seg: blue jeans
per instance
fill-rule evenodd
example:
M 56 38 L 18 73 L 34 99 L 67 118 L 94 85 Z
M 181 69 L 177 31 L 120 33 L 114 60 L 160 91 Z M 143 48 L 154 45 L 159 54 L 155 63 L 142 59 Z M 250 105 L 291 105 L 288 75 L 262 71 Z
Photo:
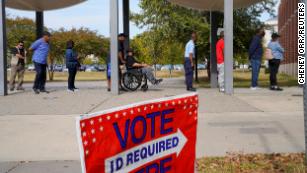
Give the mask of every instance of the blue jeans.
M 186 58 L 185 59 L 184 67 L 185 71 L 185 80 L 187 89 L 189 89 L 193 87 L 193 67 L 192 67 L 190 59 Z
M 250 86 L 255 87 L 259 86 L 258 85 L 258 80 L 261 64 L 261 60 L 259 60 L 251 59 L 252 73 L 252 85 Z

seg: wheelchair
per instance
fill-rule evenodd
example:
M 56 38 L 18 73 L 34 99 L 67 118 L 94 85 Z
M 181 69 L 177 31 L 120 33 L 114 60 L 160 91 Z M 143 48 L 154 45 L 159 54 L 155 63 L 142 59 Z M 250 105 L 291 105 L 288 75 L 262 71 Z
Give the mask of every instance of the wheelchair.
M 148 90 L 147 78 L 146 75 L 142 74 L 141 69 L 127 69 L 127 71 L 123 74 L 122 79 L 122 83 L 124 87 L 128 90 L 132 91 L 136 91 L 140 86 L 141 88 L 141 90 L 145 92 Z M 143 81 L 145 83 L 142 85 Z

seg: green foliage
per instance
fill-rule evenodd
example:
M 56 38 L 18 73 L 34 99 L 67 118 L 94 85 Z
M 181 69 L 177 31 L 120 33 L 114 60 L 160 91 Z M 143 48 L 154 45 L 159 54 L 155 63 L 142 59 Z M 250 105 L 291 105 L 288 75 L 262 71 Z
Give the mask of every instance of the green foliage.
M 238 9 L 234 11 L 234 55 L 235 53 L 234 59 L 240 63 L 241 62 L 247 62 L 248 60 L 247 52 L 248 52 L 249 45 L 253 37 L 256 33 L 257 29 L 264 27 L 264 23 L 260 21 L 260 17 L 265 11 L 273 17 L 275 17 L 275 12 L 274 7 L 277 3 L 276 0 L 268 0 L 256 4 L 251 6 L 247 8 Z M 218 18 L 219 23 L 219 27 L 223 27 L 223 15 L 221 12 Z M 208 14 L 206 18 L 209 18 Z
M 65 54 L 66 46 L 66 42 L 69 40 L 73 40 L 75 43 L 75 50 L 77 51 L 80 58 L 83 59 L 88 55 L 93 54 L 99 57 L 103 57 L 99 62 L 105 62 L 106 56 L 109 49 L 109 40 L 106 38 L 98 34 L 97 32 L 89 30 L 88 28 L 85 28 L 66 30 L 62 28 L 56 31 L 51 30 L 52 36 L 50 44 L 51 47 L 49 57 L 49 64 L 58 63 L 63 63 Z M 15 46 L 19 40 L 25 40 L 25 48 L 29 48 L 31 44 L 35 41 L 36 37 L 36 26 L 34 21 L 30 19 L 17 17 L 18 18 L 12 18 L 8 15 L 6 20 L 7 26 L 7 32 L 8 48 L 11 48 Z M 28 60 L 32 59 L 31 58 L 31 54 L 28 54 Z M 47 30 L 47 28 L 44 29 Z
M 89 58 L 85 58 L 82 63 L 85 65 L 89 65 L 93 64 L 92 60 Z
M 196 31 L 198 35 L 198 39 L 197 44 L 199 48 L 199 57 L 203 57 L 203 55 L 209 51 L 209 26 L 202 14 L 202 12 L 181 7 L 172 4 L 165 0 L 141 0 L 139 5 L 142 9 L 141 13 L 132 15 L 131 19 L 141 28 L 146 27 L 148 31 L 135 38 L 135 44 L 142 46 L 138 49 L 146 50 L 143 56 L 147 57 L 153 57 L 153 61 L 159 63 L 163 64 L 175 62 L 178 63 L 182 63 L 184 45 L 190 38 L 192 31 Z
M 36 26 L 33 20 L 25 18 L 22 18 L 18 17 L 14 19 L 8 16 L 6 20 L 7 32 L 7 44 L 9 48 L 15 47 L 18 41 L 21 40 L 25 40 L 25 46 L 28 47 L 29 47 L 31 43 L 35 40 L 36 36 L 35 34 L 36 32 Z
M 7 37 L 8 57 L 9 59 L 10 57 L 10 49 L 16 46 L 19 40 L 24 40 L 25 44 L 25 48 L 31 47 L 30 46 L 33 41 L 35 41 L 36 35 L 36 26 L 33 20 L 25 18 L 18 17 L 16 18 L 10 18 L 8 15 L 6 21 Z M 27 58 L 27 62 L 30 62 L 31 58 L 31 54 L 28 54 Z
M 50 57 L 51 61 L 54 60 L 58 62 L 63 62 L 63 61 L 65 54 L 66 46 L 66 42 L 69 40 L 73 40 L 75 43 L 75 48 L 74 48 L 78 53 L 79 57 L 82 61 L 87 55 L 94 54 L 95 56 L 102 57 L 106 57 L 108 53 L 106 53 L 109 48 L 109 41 L 105 38 L 104 37 L 97 34 L 97 33 L 86 28 L 75 29 L 75 28 L 68 30 L 62 28 L 57 31 L 53 31 L 52 34 L 51 46 Z
M 142 34 L 135 38 L 135 46 L 137 45 L 143 52 L 143 56 L 147 58 L 152 57 L 156 57 L 160 60 L 164 58 L 163 63 L 169 63 L 167 60 L 171 59 L 167 53 L 167 48 L 175 43 L 183 47 L 189 39 L 192 31 L 196 31 L 198 35 L 198 39 L 197 43 L 198 49 L 198 54 L 201 59 L 205 55 L 209 55 L 210 49 L 209 44 L 210 26 L 207 21 L 210 21 L 210 13 L 189 9 L 172 4 L 166 0 L 141 0 L 139 4 L 142 10 L 139 14 L 132 14 L 131 20 L 135 22 L 138 27 L 143 28 L 147 28 L 148 32 Z M 267 12 L 273 16 L 275 11 L 273 7 L 276 5 L 276 0 L 268 0 L 259 3 L 248 8 L 240 9 L 234 11 L 234 47 L 235 59 L 241 62 L 247 61 L 247 53 L 251 38 L 256 34 L 256 29 L 264 25 L 259 19 L 259 18 L 263 12 Z M 223 27 L 223 15 L 221 12 L 218 18 L 219 27 Z
M 140 61 L 145 62 L 149 64 L 181 64 L 182 62 L 183 53 L 184 49 L 184 45 L 177 41 L 178 42 L 166 42 L 162 37 L 159 41 L 156 37 L 152 36 L 158 33 L 146 32 L 144 32 L 144 33 L 134 38 L 131 43 L 131 47 L 135 50 L 135 53 L 139 60 Z

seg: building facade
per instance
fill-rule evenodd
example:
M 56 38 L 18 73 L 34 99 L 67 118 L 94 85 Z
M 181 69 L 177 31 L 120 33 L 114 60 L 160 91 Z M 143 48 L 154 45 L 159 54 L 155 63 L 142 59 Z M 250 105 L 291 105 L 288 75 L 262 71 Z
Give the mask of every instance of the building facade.
M 281 36 L 280 41 L 281 45 L 285 48 L 285 57 L 280 67 L 280 72 L 285 73 L 292 76 L 297 77 L 297 59 L 298 55 L 297 50 L 298 43 L 297 42 L 298 35 L 297 24 L 297 8 L 298 0 L 281 0 L 280 7 L 279 5 L 278 19 L 278 23 L 279 33 Z
M 271 35 L 274 33 L 278 32 L 278 19 L 276 18 L 272 18 L 274 19 L 270 19 L 266 21 L 265 21 L 264 25 L 265 23 L 265 36 L 264 40 L 263 44 L 264 42 L 264 47 L 268 47 L 267 46 L 271 40 Z

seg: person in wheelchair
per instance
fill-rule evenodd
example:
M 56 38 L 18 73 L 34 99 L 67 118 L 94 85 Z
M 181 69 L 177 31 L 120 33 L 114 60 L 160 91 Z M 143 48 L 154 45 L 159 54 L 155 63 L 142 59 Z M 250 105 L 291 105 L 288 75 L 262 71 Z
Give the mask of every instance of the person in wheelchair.
M 138 62 L 134 57 L 134 54 L 132 49 L 131 48 L 127 50 L 126 64 L 127 71 L 135 70 L 139 70 L 142 74 L 146 76 L 146 77 L 153 85 L 157 85 L 163 81 L 163 79 L 157 79 L 154 77 L 152 68 L 148 65 L 147 64 Z

